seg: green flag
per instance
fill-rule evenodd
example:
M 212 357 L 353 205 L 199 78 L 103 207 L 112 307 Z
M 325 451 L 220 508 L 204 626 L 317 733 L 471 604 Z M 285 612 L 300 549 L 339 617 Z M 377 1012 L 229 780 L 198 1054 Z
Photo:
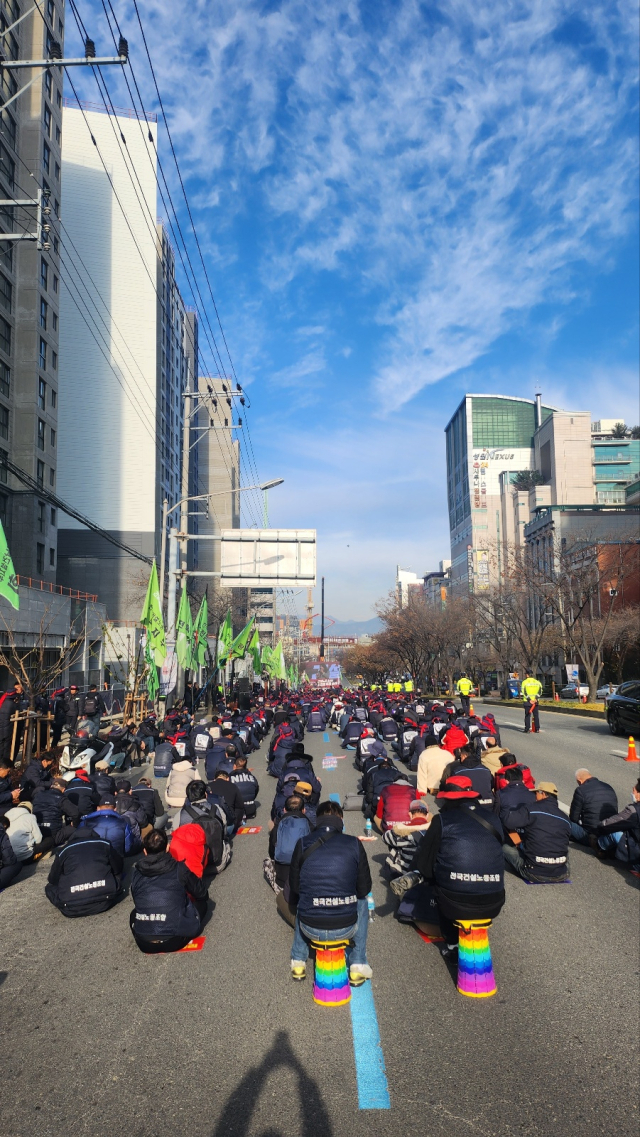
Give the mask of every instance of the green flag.
M 250 642 L 248 650 L 252 657 L 254 674 L 260 674 L 261 670 L 261 654 L 258 628 L 256 627 Z
M 286 680 L 287 675 L 282 646 L 282 642 L 278 641 L 276 648 L 271 652 L 271 658 L 273 667 L 272 676 L 280 680 Z
M 0 521 L 0 595 L 4 596 L 13 607 L 17 610 L 19 609 L 19 592 L 14 567 L 2 525 Z
M 147 667 L 147 692 L 150 699 L 155 702 L 159 688 L 157 668 L 152 652 L 149 633 L 147 632 L 145 648 L 145 660 Z
M 141 616 L 140 622 L 147 630 L 147 642 L 153 655 L 154 661 L 157 666 L 162 666 L 166 656 L 166 646 L 158 579 L 155 560 L 152 565 L 146 596 Z
M 184 670 L 193 669 L 193 625 L 191 611 L 185 584 L 183 584 L 176 626 L 176 652 L 179 663 Z
M 233 641 L 230 646 L 229 653 L 229 658 L 234 659 L 243 659 L 246 654 L 249 640 L 254 624 L 255 617 L 252 616 L 247 624 Z
M 223 623 L 220 627 L 218 634 L 217 662 L 218 668 L 223 668 L 227 661 L 233 637 L 231 609 L 229 608 L 227 612 Z
M 200 607 L 194 626 L 194 658 L 197 666 L 201 666 L 205 664 L 206 660 L 208 628 L 208 610 L 207 597 L 205 593 L 202 599 Z

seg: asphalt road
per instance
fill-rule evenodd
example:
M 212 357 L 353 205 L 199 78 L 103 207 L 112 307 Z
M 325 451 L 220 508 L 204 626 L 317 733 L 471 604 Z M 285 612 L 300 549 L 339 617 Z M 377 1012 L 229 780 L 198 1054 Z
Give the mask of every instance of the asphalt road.
M 42 893 L 49 863 L 41 863 L 0 896 L 1 979 L 0 1044 L 3 1057 L 0 1126 L 3 1137 L 166 1137 L 330 1137 L 465 1132 L 502 1137 L 574 1132 L 581 1136 L 637 1132 L 638 880 L 611 863 L 602 864 L 580 847 L 571 852 L 572 885 L 533 887 L 509 875 L 506 906 L 490 931 L 498 994 L 481 1001 L 462 998 L 438 950 L 392 918 L 395 906 L 381 874 L 382 840 L 369 845 L 377 909 L 369 939 L 372 984 L 391 1104 L 388 1110 L 359 1110 L 350 1010 L 319 1008 L 312 1002 L 310 981 L 293 985 L 289 972 L 290 930 L 277 915 L 274 896 L 262 877 L 268 811 L 275 782 L 265 777 L 261 752 L 250 759 L 262 785 L 261 834 L 237 837 L 232 865 L 210 890 L 215 903 L 202 953 L 144 958 L 137 950 L 128 929 L 129 898 L 106 915 L 69 921 L 51 907 Z M 598 722 L 546 714 L 539 737 L 516 734 L 522 711 L 497 709 L 508 745 L 541 777 L 555 779 L 564 800 L 570 801 L 575 767 L 585 765 L 614 785 L 625 803 L 637 770 L 610 753 L 624 747 Z M 326 793 L 353 790 L 358 777 L 332 731 L 328 745 L 321 734 L 306 737 L 319 773 L 323 754 L 344 754 L 336 769 L 320 772 Z M 362 831 L 361 814 L 345 814 L 349 832 Z

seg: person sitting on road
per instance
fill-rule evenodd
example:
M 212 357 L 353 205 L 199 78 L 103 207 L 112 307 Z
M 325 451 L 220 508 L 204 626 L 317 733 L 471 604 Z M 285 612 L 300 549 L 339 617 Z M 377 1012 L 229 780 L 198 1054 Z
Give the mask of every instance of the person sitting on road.
M 505 756 L 509 753 L 507 749 L 501 746 L 494 735 L 489 735 L 481 737 L 480 742 L 482 747 L 480 756 L 482 764 L 486 766 L 494 778 L 498 771 L 503 767 Z
M 172 765 L 165 793 L 165 799 L 168 806 L 181 808 L 185 800 L 186 787 L 193 780 L 203 780 L 191 759 L 187 758 L 180 758 Z
M 587 768 L 579 768 L 575 775 L 577 786 L 572 799 L 569 816 L 571 827 L 571 836 L 577 843 L 588 844 L 590 835 L 594 834 L 600 823 L 618 812 L 618 801 L 616 793 L 612 786 L 593 776 Z
M 512 811 L 524 804 L 528 809 L 535 808 L 536 797 L 534 791 L 526 787 L 524 783 L 522 769 L 515 765 L 505 770 L 504 779 L 507 785 L 496 793 L 495 804 L 495 809 L 504 828 L 507 815 Z
M 422 796 L 428 793 L 435 795 L 439 789 L 444 771 L 451 761 L 451 752 L 436 744 L 428 746 L 420 752 L 417 769 L 417 795 Z
M 365 768 L 362 779 L 362 787 L 364 796 L 363 811 L 369 819 L 373 819 L 377 811 L 379 797 L 384 787 L 402 778 L 401 772 L 390 759 L 376 759 L 371 766 Z
M 172 831 L 174 835 L 184 826 L 196 823 L 203 829 L 209 854 L 207 866 L 217 873 L 223 872 L 231 860 L 231 845 L 226 839 L 227 817 L 220 804 L 207 800 L 205 784 L 194 780 L 187 786 L 185 802 Z
M 522 834 L 521 840 L 513 845 L 503 844 L 505 861 L 526 880 L 535 883 L 561 883 L 569 879 L 569 865 L 568 852 L 571 829 L 570 821 L 560 809 L 557 800 L 558 790 L 554 783 L 541 781 L 535 792 L 536 802 L 532 809 L 522 804 L 505 815 L 504 826 L 513 838 L 514 831 Z
M 56 852 L 45 889 L 45 894 L 52 904 L 68 917 L 80 917 L 104 912 L 122 897 L 121 883 L 124 864 L 123 858 L 109 841 L 99 835 L 92 828 L 84 827 L 75 831 L 65 845 Z
M 520 769 L 523 775 L 524 785 L 529 789 L 535 790 L 535 781 L 528 766 L 518 762 L 516 756 L 508 751 L 503 757 L 503 765 L 496 772 L 494 776 L 494 785 L 496 790 L 504 789 L 507 783 L 505 775 L 508 769 L 516 768 Z
M 383 840 L 390 850 L 389 854 L 386 858 L 386 863 L 393 873 L 399 875 L 409 872 L 419 843 L 431 823 L 427 803 L 422 799 L 413 799 L 409 807 L 409 820 L 396 822 L 390 828 L 383 832 Z
M 131 791 L 131 783 L 126 779 L 121 779 L 116 784 L 116 793 L 115 797 L 117 813 L 128 821 L 132 835 L 131 855 L 136 855 L 142 851 L 142 839 L 141 830 L 146 827 L 146 811 L 134 798 Z
M 131 894 L 135 906 L 130 916 L 130 926 L 137 945 L 145 954 L 164 953 L 179 951 L 200 934 L 209 899 L 207 882 L 190 871 L 183 862 L 175 860 L 167 851 L 168 838 L 162 830 L 152 830 L 144 838 L 144 855 L 134 866 L 131 884 Z
M 96 811 L 84 815 L 80 821 L 78 828 L 82 829 L 87 828 L 93 831 L 100 837 L 110 842 L 118 854 L 122 857 L 128 856 L 135 852 L 135 838 L 128 819 L 118 814 L 116 807 L 116 799 L 114 795 L 106 794 L 101 797 Z
M 22 775 L 20 782 L 21 796 L 22 800 L 31 800 L 36 789 L 49 787 L 52 781 L 55 759 L 53 755 L 44 753 L 40 759 L 32 759 Z
M 242 823 L 244 812 L 244 801 L 236 785 L 231 783 L 230 776 L 226 771 L 219 770 L 214 780 L 207 784 L 206 795 L 209 801 L 217 802 L 221 807 L 227 818 L 226 835 L 231 839 Z
M 467 734 L 458 726 L 453 724 L 439 735 L 439 742 L 442 747 L 447 750 L 454 756 L 456 750 L 467 745 L 469 741 Z
M 0 893 L 14 881 L 21 871 L 23 862 L 18 859 L 12 846 L 7 833 L 10 823 L 5 815 L 0 815 Z
M 379 796 L 375 813 L 372 820 L 377 829 L 383 833 L 397 822 L 408 822 L 410 815 L 410 806 L 415 797 L 415 789 L 406 777 L 401 778 L 382 788 Z
M 294 981 L 306 978 L 306 963 L 309 953 L 308 941 L 354 940 L 349 962 L 350 982 L 357 987 L 371 977 L 373 972 L 366 959 L 368 923 L 367 896 L 371 889 L 371 875 L 365 847 L 356 837 L 343 833 L 343 812 L 339 804 L 330 800 L 320 803 L 317 810 L 317 828 L 297 843 L 292 856 L 289 876 L 290 902 L 297 907 L 293 945 L 291 951 L 291 971 Z
M 221 767 L 230 773 L 233 767 L 233 761 L 239 752 L 233 740 L 234 734 L 230 727 L 222 730 L 220 737 L 206 753 L 205 758 L 205 773 L 208 781 L 212 781 Z
M 89 780 L 92 784 L 100 796 L 106 793 L 116 794 L 115 779 L 108 773 L 109 767 L 107 762 L 96 762 L 94 773 L 89 775 Z
M 32 799 L 33 811 L 42 834 L 51 836 L 56 845 L 62 845 L 71 835 L 73 831 L 72 822 L 76 815 L 74 810 L 67 814 L 68 807 L 64 796 L 66 789 L 66 784 L 62 777 L 54 777 L 49 787 L 41 787 L 35 790 Z
M 7 833 L 9 840 L 18 859 L 23 864 L 31 863 L 39 858 L 53 846 L 53 836 L 49 834 L 43 834 L 33 813 L 33 807 L 31 801 L 21 801 L 6 812 L 5 816 L 10 825 Z
M 317 812 L 316 795 L 313 790 L 311 783 L 304 781 L 298 781 L 295 785 L 294 792 L 302 798 L 305 809 L 305 815 L 309 820 L 313 828 L 316 823 Z
M 600 856 L 614 853 L 616 859 L 626 864 L 635 872 L 640 872 L 640 778 L 632 789 L 633 800 L 621 811 L 600 822 L 594 835 L 590 837 L 589 843 Z
M 244 801 L 244 819 L 255 818 L 257 811 L 257 798 L 259 791 L 259 782 L 252 772 L 247 769 L 247 757 L 238 753 L 233 762 L 233 769 L 230 775 L 230 782 L 236 786 Z
M 151 827 L 158 829 L 164 829 L 168 821 L 168 814 L 163 805 L 159 792 L 153 788 L 150 779 L 142 777 L 131 791 L 132 796 L 137 804 L 144 811 L 145 820 L 141 829 L 142 837 L 146 836 L 146 828 Z
M 213 748 L 214 744 L 214 740 L 208 728 L 206 720 L 199 722 L 193 729 L 190 736 L 194 747 L 197 760 L 202 759 L 206 760 L 207 755 Z
M 14 768 L 5 760 L 1 758 L 0 763 L 0 817 L 20 799 L 20 789 L 18 785 L 14 788 L 11 775 Z
M 397 896 L 402 897 L 406 891 L 423 881 L 432 887 L 440 917 L 440 924 L 445 941 L 440 953 L 447 958 L 458 949 L 458 929 L 454 921 L 494 919 L 502 909 L 505 898 L 504 886 L 503 829 L 496 815 L 477 805 L 478 794 L 467 776 L 460 774 L 449 779 L 437 796 L 440 811 L 433 819 L 427 832 L 421 839 L 410 872 L 391 882 L 390 887 Z
M 96 809 L 102 795 L 100 794 L 84 769 L 78 769 L 68 782 L 65 778 L 64 805 L 64 813 L 76 826 L 82 817 Z
M 455 760 L 446 767 L 443 773 L 440 789 L 443 789 L 445 783 L 449 777 L 454 777 L 460 774 L 470 778 L 474 789 L 479 793 L 478 805 L 489 808 L 493 808 L 494 800 L 492 789 L 492 780 L 490 772 L 483 764 L 474 747 L 470 744 L 455 750 Z
M 269 836 L 268 856 L 273 863 L 273 881 L 269 880 L 276 893 L 284 888 L 288 881 L 292 855 L 298 840 L 309 833 L 313 827 L 306 813 L 304 800 L 301 795 L 294 793 L 286 800 L 282 816 L 277 819 Z

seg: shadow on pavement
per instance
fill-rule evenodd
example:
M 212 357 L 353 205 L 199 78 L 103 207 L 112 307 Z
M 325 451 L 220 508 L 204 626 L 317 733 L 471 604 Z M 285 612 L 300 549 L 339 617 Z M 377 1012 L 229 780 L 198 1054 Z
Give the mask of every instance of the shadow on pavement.
M 281 1031 L 276 1034 L 272 1046 L 259 1066 L 249 1069 L 226 1103 L 212 1137 L 244 1137 L 248 1132 L 253 1114 L 268 1076 L 278 1068 L 287 1067 L 297 1075 L 299 1104 L 302 1121 L 300 1137 L 333 1137 L 334 1132 L 320 1092 L 316 1083 L 310 1076 L 293 1051 L 287 1032 Z M 262 1132 L 262 1137 L 280 1137 L 280 1129 L 270 1128 Z

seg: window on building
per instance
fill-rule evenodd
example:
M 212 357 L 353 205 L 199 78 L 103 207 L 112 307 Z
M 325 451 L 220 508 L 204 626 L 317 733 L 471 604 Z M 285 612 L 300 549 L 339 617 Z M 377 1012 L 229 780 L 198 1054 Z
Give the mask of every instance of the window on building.
M 43 144 L 43 166 L 48 175 L 50 172 L 50 163 L 51 153 L 50 148 L 45 141 Z
M 54 201 L 54 214 L 59 220 L 61 216 L 60 208 L 60 204 L 59 202 L 56 198 Z
M 41 369 L 45 370 L 47 365 L 47 344 L 45 340 L 40 336 L 39 345 L 39 365 Z
M 37 428 L 37 445 L 39 449 L 44 450 L 45 448 L 45 423 L 42 419 L 38 419 Z
M 11 350 L 11 339 L 12 329 L 10 324 L 2 317 L 0 317 L 0 347 L 6 354 L 10 354 Z
M 55 552 L 54 548 L 50 548 L 49 551 L 49 561 L 50 567 L 55 567 Z
M 48 97 L 50 99 L 52 98 L 52 94 L 53 88 L 51 72 L 47 70 L 45 73 L 45 90 Z
M 52 468 L 50 468 L 49 475 L 49 483 L 52 488 L 55 484 L 55 470 Z
M 8 477 L 8 473 L 6 465 L 8 455 L 6 451 L 0 449 L 0 483 L 7 484 Z
M 62 98 L 61 91 L 57 89 L 56 94 L 56 100 L 58 108 L 61 108 L 62 104 Z
M 43 258 L 41 258 L 40 273 L 40 282 L 42 287 L 45 291 L 48 290 L 48 262 Z
M 54 331 L 57 331 L 58 327 L 58 318 L 57 314 L 54 312 L 52 314 L 52 327 Z
M 44 564 L 45 548 L 44 544 L 37 543 L 36 548 L 36 571 L 40 573 L 44 572 Z
M 0 274 L 0 305 L 6 309 L 6 311 L 11 312 L 12 304 L 12 284 L 4 275 Z
M 16 146 L 16 122 L 12 115 L 6 110 L 1 113 L 2 131 L 9 138 L 14 149 Z
M 45 102 L 44 113 L 43 117 L 44 119 L 44 126 L 48 136 L 51 137 L 52 113 L 50 108 Z
M 15 172 L 15 163 L 6 149 L 0 142 L 0 173 L 5 179 L 9 186 L 13 189 Z
M 41 460 L 37 460 L 36 467 L 36 479 L 39 486 L 43 486 L 44 482 L 44 472 L 45 468 L 44 464 Z
M 46 385 L 45 381 L 41 378 L 39 378 L 38 385 L 38 406 L 44 411 L 46 407 Z
M 50 428 L 50 443 L 52 448 L 55 448 L 56 444 L 56 432 L 54 428 Z
M 61 131 L 60 127 L 56 124 L 55 131 L 55 136 L 56 142 L 59 146 L 61 143 Z
M 50 511 L 50 521 L 51 525 L 55 527 L 56 523 L 56 509 L 52 507 Z
M 9 437 L 9 412 L 7 408 L 0 406 L 0 436 L 7 441 Z
M 40 300 L 40 326 L 46 330 L 47 326 L 48 308 L 48 304 L 42 297 Z
M 59 240 L 57 236 L 54 236 L 53 241 L 53 247 L 54 253 L 58 255 L 59 253 Z
M 53 27 L 55 13 L 54 4 L 53 0 L 47 0 L 47 17 L 50 23 Z
M 51 408 L 55 408 L 57 404 L 57 393 L 52 387 L 50 394 Z
M 37 515 L 38 523 L 38 530 L 41 534 L 46 532 L 46 508 L 45 503 L 39 501 L 38 506 L 38 511 Z
M 8 399 L 10 396 L 10 381 L 11 375 L 10 368 L 4 363 L 0 361 L 0 394 L 4 395 Z
M 60 175 L 60 166 L 57 160 L 54 164 L 54 178 L 59 181 Z
M 8 494 L 0 493 L 0 521 L 6 530 L 7 524 Z
M 64 27 L 63 22 L 61 18 L 58 18 L 58 32 L 60 37 L 64 36 L 63 35 L 63 31 Z
M 51 362 L 52 370 L 57 370 L 57 353 L 54 351 L 52 351 L 51 356 Z
M 53 280 L 52 285 L 53 291 L 56 295 L 58 292 L 58 284 L 59 286 L 58 276 L 54 274 L 53 276 Z

